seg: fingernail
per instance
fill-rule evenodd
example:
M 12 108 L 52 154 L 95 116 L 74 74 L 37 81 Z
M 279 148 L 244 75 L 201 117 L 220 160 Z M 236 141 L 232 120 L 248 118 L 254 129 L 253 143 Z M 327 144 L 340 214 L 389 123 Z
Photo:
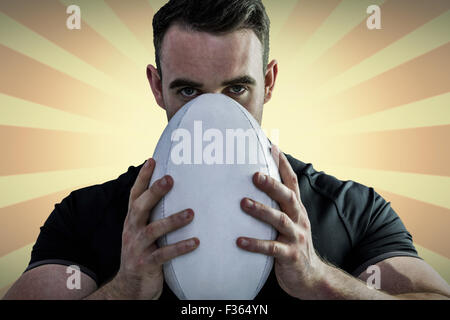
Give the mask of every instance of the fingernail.
M 243 246 L 247 246 L 249 243 L 249 241 L 245 239 L 240 239 L 240 245 Z
M 150 167 L 150 166 L 152 159 L 153 158 L 150 158 L 145 162 L 144 167 L 146 168 Z
M 258 173 L 258 182 L 259 184 L 263 184 L 266 180 L 266 175 L 262 173 Z
M 159 183 L 160 186 L 162 187 L 166 187 L 168 184 L 168 179 L 169 178 L 165 177 L 161 179 Z
M 193 239 L 192 239 L 188 241 L 188 246 L 191 247 L 195 247 L 197 244 L 195 240 Z
M 244 202 L 244 206 L 249 209 L 253 208 L 254 206 L 254 202 L 251 200 L 247 198 L 246 198 Z
M 190 217 L 194 214 L 193 213 L 192 211 L 188 209 L 189 210 L 186 210 L 183 214 L 183 218 L 187 219 L 192 218 Z

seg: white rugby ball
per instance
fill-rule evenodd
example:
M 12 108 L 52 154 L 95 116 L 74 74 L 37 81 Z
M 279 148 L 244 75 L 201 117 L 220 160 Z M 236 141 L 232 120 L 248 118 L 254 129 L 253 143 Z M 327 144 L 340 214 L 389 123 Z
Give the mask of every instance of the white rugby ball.
M 178 298 L 183 300 L 192 299 L 204 300 L 209 299 L 225 300 L 232 299 L 254 299 L 266 281 L 273 265 L 273 258 L 265 255 L 246 251 L 237 246 L 236 239 L 241 236 L 270 240 L 276 239 L 277 232 L 273 227 L 245 213 L 240 206 L 241 198 L 248 197 L 271 207 L 278 208 L 277 203 L 253 185 L 252 177 L 255 172 L 263 172 L 280 181 L 278 169 L 271 153 L 271 144 L 257 122 L 247 110 L 234 100 L 223 94 L 203 94 L 185 105 L 172 117 L 159 140 L 153 156 L 156 161 L 156 165 L 150 184 L 166 175 L 172 175 L 174 182 L 173 188 L 153 209 L 150 216 L 150 222 L 161 219 L 188 208 L 192 209 L 195 214 L 191 223 L 158 239 L 158 243 L 160 247 L 193 237 L 199 238 L 200 244 L 194 251 L 178 257 L 163 265 L 165 281 Z

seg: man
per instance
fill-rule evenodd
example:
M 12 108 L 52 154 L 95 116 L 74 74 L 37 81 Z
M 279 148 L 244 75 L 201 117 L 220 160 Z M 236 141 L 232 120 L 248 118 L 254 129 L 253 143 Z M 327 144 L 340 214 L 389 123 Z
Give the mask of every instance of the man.
M 280 210 L 273 210 L 247 199 L 242 199 L 241 206 L 245 213 L 273 225 L 280 234 L 274 242 L 242 237 L 235 242 L 240 249 L 275 256 L 274 269 L 257 298 L 342 299 L 438 299 L 450 297 L 450 287 L 428 264 L 418 257 L 411 236 L 389 204 L 372 189 L 351 181 L 343 182 L 316 170 L 310 165 L 280 153 L 279 168 L 283 184 L 258 173 L 253 177 L 254 185 L 280 204 Z M 116 180 L 74 191 L 56 206 L 42 228 L 33 250 L 30 265 L 8 292 L 5 298 L 132 299 L 167 299 L 176 297 L 164 283 L 162 268 L 164 262 L 194 250 L 201 244 L 197 237 L 161 248 L 156 245 L 156 239 L 191 222 L 196 214 L 190 209 L 147 225 L 148 213 L 176 182 L 168 175 L 147 188 L 156 164 L 152 158 L 139 167 L 131 167 Z M 156 66 L 148 66 L 147 76 L 156 101 L 166 112 L 169 119 L 187 102 L 203 93 L 223 93 L 238 101 L 261 123 L 264 104 L 271 99 L 278 72 L 277 61 L 268 62 L 269 44 L 269 20 L 261 2 L 257 0 L 216 0 L 206 1 L 172 0 L 155 15 L 153 22 Z M 67 265 L 77 265 L 81 270 L 81 289 L 72 291 L 67 288 Z M 371 275 L 364 271 L 373 264 L 379 268 L 381 289 L 370 289 L 364 281 Z

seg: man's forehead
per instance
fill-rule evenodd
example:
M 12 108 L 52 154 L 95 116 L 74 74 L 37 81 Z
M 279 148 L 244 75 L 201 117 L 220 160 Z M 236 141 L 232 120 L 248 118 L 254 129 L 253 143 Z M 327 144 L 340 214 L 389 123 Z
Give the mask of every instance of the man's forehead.
M 255 34 L 250 30 L 240 30 L 220 35 L 192 30 L 176 25 L 169 28 L 164 38 L 161 54 L 161 60 L 162 68 L 175 77 L 184 77 L 195 76 L 200 77 L 209 75 L 213 72 L 225 78 L 232 78 L 244 74 L 248 74 L 252 68 L 256 70 L 262 68 L 262 46 Z
M 261 48 L 261 44 L 255 33 L 250 29 L 241 29 L 230 32 L 222 33 L 211 33 L 203 31 L 198 31 L 178 23 L 175 23 L 168 29 L 164 37 L 162 46 L 164 47 L 168 45 L 172 48 L 181 46 L 193 49 L 198 48 L 207 48 L 211 46 L 218 47 L 229 47 L 233 49 L 247 48 L 258 43 Z M 256 40 L 255 43 L 252 41 Z

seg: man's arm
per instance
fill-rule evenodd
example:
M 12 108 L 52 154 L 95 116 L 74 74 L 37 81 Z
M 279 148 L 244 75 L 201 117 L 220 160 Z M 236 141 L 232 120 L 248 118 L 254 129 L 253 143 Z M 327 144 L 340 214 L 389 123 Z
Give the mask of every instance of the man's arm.
M 95 282 L 91 277 L 80 271 L 80 289 L 69 289 L 67 285 L 67 280 L 72 275 L 66 272 L 68 266 L 53 264 L 47 264 L 32 269 L 24 273 L 13 285 L 2 299 L 9 300 L 24 300 L 47 299 L 51 300 L 62 299 L 76 300 L 81 299 L 94 292 L 98 288 Z
M 78 300 L 82 299 L 89 300 L 105 300 L 128 299 L 136 294 L 133 292 L 128 292 L 128 286 L 123 285 L 123 281 L 115 277 L 109 282 L 99 288 L 93 279 L 86 274 L 80 271 L 80 287 L 71 289 L 67 286 L 67 282 L 71 274 L 66 272 L 68 266 L 55 264 L 47 264 L 32 269 L 24 273 L 13 285 L 8 291 L 3 298 L 5 300 Z
M 380 274 L 380 289 L 376 289 L 367 284 L 367 280 L 374 273 L 365 271 L 357 278 L 356 278 L 333 266 L 326 265 L 323 271 L 323 275 L 314 287 L 316 288 L 308 298 L 315 299 L 380 299 L 384 300 L 399 299 L 450 299 L 450 288 L 446 281 L 440 277 L 438 273 L 422 260 L 411 257 L 394 257 L 382 261 L 374 265 L 379 266 Z
M 424 261 L 413 257 L 392 257 L 376 264 L 380 271 L 380 290 L 390 294 L 401 299 L 450 299 L 450 287 L 446 281 L 428 264 Z M 357 277 L 366 283 L 372 272 L 368 272 L 364 271 Z

